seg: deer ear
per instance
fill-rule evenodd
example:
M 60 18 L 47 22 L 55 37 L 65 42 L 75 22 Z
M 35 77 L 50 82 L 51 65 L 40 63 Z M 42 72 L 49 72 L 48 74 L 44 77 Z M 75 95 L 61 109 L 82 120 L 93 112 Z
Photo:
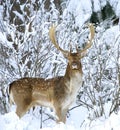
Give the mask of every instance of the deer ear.
M 87 52 L 88 51 L 85 51 L 81 53 L 79 51 L 78 55 L 79 59 L 80 59 L 86 56 Z
M 81 53 L 81 58 L 85 57 L 87 53 L 87 50 Z
M 69 55 L 69 53 L 62 53 L 64 57 L 64 58 L 68 59 Z

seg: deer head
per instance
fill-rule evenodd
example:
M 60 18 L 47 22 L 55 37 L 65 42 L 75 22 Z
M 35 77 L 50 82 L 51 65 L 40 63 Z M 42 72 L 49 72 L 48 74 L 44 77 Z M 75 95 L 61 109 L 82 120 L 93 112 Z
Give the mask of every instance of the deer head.
M 55 77 L 50 79 L 36 78 L 22 78 L 15 81 L 11 83 L 9 88 L 10 94 L 10 99 L 11 103 L 15 103 L 17 107 L 16 110 L 17 115 L 20 117 L 22 117 L 32 106 L 39 105 L 49 107 L 55 110 L 55 112 L 57 116 L 57 122 L 66 122 L 66 115 L 68 110 L 70 106 L 75 100 L 77 93 L 81 86 L 82 82 L 82 67 L 80 59 L 85 55 L 87 49 L 91 47 L 92 43 L 92 40 L 94 36 L 94 28 L 92 24 L 87 25 L 90 29 L 90 34 L 91 34 L 90 38 L 87 43 L 85 48 L 82 50 L 78 50 L 76 47 L 77 52 L 73 54 L 71 50 L 70 52 L 65 50 L 61 49 L 57 43 L 55 35 L 55 26 L 53 26 L 51 27 L 49 32 L 50 38 L 52 42 L 58 50 L 60 50 L 63 54 L 68 60 L 68 64 L 66 70 L 65 75 L 61 77 Z
M 55 32 L 56 26 L 53 25 L 50 29 L 49 33 L 50 39 L 56 48 L 61 51 L 64 56 L 64 57 L 68 59 L 68 64 L 70 65 L 71 69 L 75 70 L 78 69 L 82 69 L 80 63 L 80 59 L 84 57 L 87 51 L 87 49 L 91 47 L 92 45 L 92 41 L 94 37 L 94 35 L 95 33 L 93 24 L 88 24 L 88 26 L 90 30 L 90 37 L 87 43 L 86 44 L 85 48 L 83 50 L 79 50 L 76 45 L 76 51 L 77 51 L 76 53 L 72 53 L 72 48 L 70 48 L 70 51 L 64 50 L 59 46 L 56 39 Z

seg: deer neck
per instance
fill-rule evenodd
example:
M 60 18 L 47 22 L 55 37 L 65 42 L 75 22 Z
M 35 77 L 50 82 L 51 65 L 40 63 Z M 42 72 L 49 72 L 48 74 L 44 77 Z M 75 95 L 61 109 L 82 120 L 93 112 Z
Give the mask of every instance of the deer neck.
M 77 70 L 73 70 L 71 69 L 69 64 L 68 63 L 65 75 L 64 79 L 65 77 L 65 82 L 66 86 L 69 90 L 71 92 L 77 92 L 79 89 L 82 83 L 82 69 Z

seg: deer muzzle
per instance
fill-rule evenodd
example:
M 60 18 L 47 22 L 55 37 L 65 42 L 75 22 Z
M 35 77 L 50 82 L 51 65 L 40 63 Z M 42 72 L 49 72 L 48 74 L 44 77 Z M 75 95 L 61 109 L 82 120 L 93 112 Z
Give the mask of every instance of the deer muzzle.
M 75 62 L 73 62 L 71 66 L 73 70 L 76 69 L 78 69 L 79 68 L 77 63 Z

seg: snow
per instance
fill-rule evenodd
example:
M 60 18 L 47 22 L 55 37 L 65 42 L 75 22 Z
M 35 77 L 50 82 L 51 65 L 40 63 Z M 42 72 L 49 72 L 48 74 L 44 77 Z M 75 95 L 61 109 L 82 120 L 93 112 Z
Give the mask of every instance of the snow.
M 81 125 L 79 124 L 81 122 L 77 121 L 78 118 L 85 118 L 81 115 L 83 114 L 82 111 L 75 110 L 73 116 L 74 123 L 72 121 L 70 121 L 71 119 L 67 122 L 67 124 L 60 123 L 58 124 L 53 124 L 49 122 L 49 123 L 48 127 L 45 127 L 41 129 L 42 130 L 80 130 L 78 129 L 83 130 L 119 130 L 120 126 L 120 112 L 119 110 L 118 114 L 113 113 L 109 118 L 105 119 L 101 117 L 93 121 L 91 121 L 87 118 L 83 121 Z M 23 118 L 19 119 L 19 117 L 14 113 L 16 112 L 10 112 L 4 115 L 0 115 L 0 130 L 40 130 L 40 122 L 40 121 L 39 117 L 38 119 L 34 117 L 29 114 L 26 114 Z M 75 126 L 74 122 L 75 123 L 80 125 L 76 126 Z M 79 107 L 78 109 L 80 109 Z
M 22 15 L 16 11 L 13 11 L 14 15 L 15 13 L 17 17 L 18 16 L 23 22 L 24 20 L 24 19 Z
M 74 13 L 74 14 L 76 18 L 76 24 L 80 26 L 82 26 L 84 22 L 88 20 L 92 12 L 91 6 L 92 8 L 91 1 L 90 0 L 86 0 L 85 4 L 84 1 L 81 1 L 81 2 L 78 0 L 71 0 L 67 8 L 68 12 Z
M 118 114 L 114 114 L 114 113 L 107 119 L 103 120 L 105 119 L 100 118 L 94 121 L 89 124 L 86 124 L 89 126 L 86 126 L 86 129 L 82 128 L 82 130 L 119 130 L 120 126 L 120 121 L 119 123 L 120 117 L 120 111 Z
M 39 120 L 34 118 L 31 117 L 33 116 L 26 115 L 24 119 L 24 116 L 22 119 L 18 119 L 20 118 L 14 113 L 16 112 L 11 112 L 4 115 L 1 115 L 0 118 L 0 130 L 38 130 L 40 129 Z M 55 126 L 50 128 L 50 127 L 43 128 L 42 130 L 74 130 L 74 127 L 71 125 L 64 125 L 63 123 L 59 123 L 61 124 L 55 125 Z
M 109 116 L 109 114 L 111 106 L 111 102 L 109 102 L 104 105 L 105 113 L 105 117 L 96 118 L 95 120 L 88 118 L 89 112 L 86 108 L 82 106 L 70 111 L 70 116 L 67 120 L 66 124 L 61 123 L 59 124 L 49 121 L 45 124 L 41 130 L 119 130 L 120 128 L 120 110 L 117 114 L 113 113 Z M 29 114 L 27 113 L 23 118 L 19 119 L 19 118 L 15 113 L 14 111 L 13 111 L 0 116 L 0 130 L 40 130 L 40 118 L 39 116 L 35 116 L 30 113 Z M 78 26 L 82 26 L 86 20 L 88 20 L 92 12 L 92 7 L 91 0 L 87 0 L 85 5 L 84 2 L 86 1 L 75 0 L 70 0 L 70 2 L 67 8 L 64 12 L 64 18 L 67 14 L 67 11 L 73 12 L 75 14 L 76 18 L 76 23 Z M 115 52 L 116 48 L 115 49 L 113 44 L 112 46 L 113 41 L 120 35 L 120 31 L 118 26 L 114 26 L 107 30 L 102 36 L 106 44 L 112 44 L 110 45 L 114 48 L 111 50 Z M 116 15 L 120 17 L 120 1 L 118 0 L 110 0 L 110 3 L 113 7 L 116 13 Z M 93 0 L 94 4 L 94 11 L 99 11 L 101 8 L 101 6 L 104 7 L 106 3 L 106 0 Z M 12 45 L 5 41 L 8 41 L 2 32 L 3 31 L 0 31 L 0 35 L 1 37 L 0 42 L 6 43 L 7 44 L 5 45 L 12 49 Z M 59 61 L 55 61 L 55 57 L 53 57 L 57 55 L 53 52 L 52 62 L 57 63 L 59 63 Z M 112 66 L 113 66 L 113 60 L 112 62 L 108 60 L 108 64 L 107 66 L 108 68 Z M 14 66 L 16 65 L 15 61 L 11 58 L 9 61 L 12 63 L 10 64 Z M 22 16 L 16 12 L 13 12 L 22 20 L 24 20 Z M 14 33 L 12 33 L 10 29 L 9 31 L 11 34 L 13 40 L 14 38 Z M 91 68 L 91 73 L 96 71 L 93 69 L 95 68 Z M 96 107 L 98 106 L 94 106 L 94 110 L 100 109 Z M 120 57 L 118 60 L 118 64 L 120 64 Z M 2 97 L 2 93 L 0 91 L 0 97 Z M 99 64 L 95 60 L 95 64 Z M 44 32 L 43 31 L 44 35 L 46 34 L 45 30 Z M 98 41 L 99 45 L 100 44 L 102 42 Z M 112 90 L 114 88 L 110 88 L 112 92 Z M 61 58 L 61 60 L 66 61 Z M 0 17 L 2 17 L 1 15 L 0 13 Z M 106 81 L 106 85 L 107 87 L 107 83 Z M 111 86 L 113 86 L 112 84 L 111 82 Z M 50 73 L 52 70 L 51 68 Z M 111 58 L 113 58 L 112 55 Z M 27 58 L 26 61 L 27 63 Z M 110 82 L 109 85 L 110 87 Z
M 120 1 L 116 0 L 110 0 L 110 4 L 111 4 L 115 11 L 117 16 L 120 17 Z

